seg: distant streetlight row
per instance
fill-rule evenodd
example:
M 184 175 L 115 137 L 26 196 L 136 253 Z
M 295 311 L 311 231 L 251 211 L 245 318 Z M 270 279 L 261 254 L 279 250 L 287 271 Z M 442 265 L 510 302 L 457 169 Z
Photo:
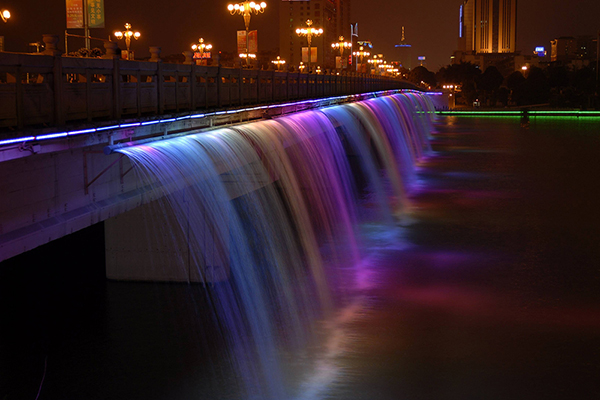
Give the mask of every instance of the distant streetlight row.
M 231 15 L 242 15 L 244 20 L 246 32 L 245 49 L 245 53 L 239 54 L 240 58 L 252 59 L 256 58 L 256 54 L 249 53 L 249 42 L 248 37 L 250 20 L 253 13 L 256 14 L 263 13 L 267 6 L 265 2 L 257 3 L 253 1 L 245 1 L 235 4 L 229 4 L 227 7 Z M 297 36 L 306 36 L 308 47 L 308 71 L 310 71 L 311 57 L 311 48 L 312 38 L 323 34 L 323 29 L 312 27 L 313 21 L 309 19 L 306 22 L 306 27 L 296 29 Z M 140 32 L 131 30 L 132 25 L 126 22 L 124 31 L 115 31 L 114 35 L 118 40 L 125 39 L 128 60 L 132 60 L 130 47 L 132 38 L 138 40 L 141 36 Z M 339 41 L 331 44 L 332 49 L 339 50 L 343 68 L 343 57 L 345 49 L 351 49 L 353 43 L 344 41 L 344 37 L 340 36 Z M 194 51 L 200 53 L 200 58 L 204 59 L 205 52 L 212 50 L 212 45 L 204 42 L 204 38 L 200 38 L 198 43 L 191 46 Z M 358 58 L 362 61 L 371 54 L 367 51 L 364 51 L 362 45 L 359 51 L 351 53 Z M 2 9 L 0 12 L 0 16 L 5 24 L 11 16 L 10 10 Z M 375 56 L 367 61 L 375 67 L 384 61 Z M 279 69 L 285 62 L 278 55 L 276 60 L 271 62 Z M 303 62 L 299 68 L 304 69 Z

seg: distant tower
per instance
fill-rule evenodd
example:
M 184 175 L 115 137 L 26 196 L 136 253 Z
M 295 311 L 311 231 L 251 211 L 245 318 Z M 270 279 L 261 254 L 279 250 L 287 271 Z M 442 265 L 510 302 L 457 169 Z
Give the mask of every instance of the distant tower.
M 395 45 L 398 60 L 403 67 L 410 70 L 411 68 L 411 54 L 412 46 L 406 42 L 405 37 L 405 33 L 404 26 L 402 26 L 402 34 L 400 43 Z

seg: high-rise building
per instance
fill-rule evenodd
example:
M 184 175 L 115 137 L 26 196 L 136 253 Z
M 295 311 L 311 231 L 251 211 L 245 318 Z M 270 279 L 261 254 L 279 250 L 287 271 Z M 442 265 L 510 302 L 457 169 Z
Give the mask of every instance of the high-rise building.
M 462 51 L 472 51 L 476 53 L 514 53 L 516 49 L 516 34 L 517 0 L 467 0 L 460 6 L 459 33 L 459 44 L 458 49 Z
M 590 35 L 584 35 L 586 36 L 568 37 L 560 37 L 551 41 L 551 61 L 556 62 L 561 62 L 565 64 L 572 63 L 587 65 L 591 61 L 595 61 L 597 58 L 597 38 Z
M 521 55 L 516 48 L 517 31 L 516 26 L 517 10 L 516 12 L 517 0 L 465 0 L 459 10 L 459 26 L 458 49 L 452 56 L 452 63 L 471 62 L 483 70 L 492 65 L 496 66 L 500 71 L 504 75 L 523 68 L 527 68 L 539 62 L 538 58 L 531 55 Z
M 307 39 L 297 35 L 296 29 L 305 27 L 308 19 L 312 20 L 314 28 L 323 28 L 323 34 L 312 39 L 311 47 L 317 47 L 317 64 L 325 68 L 335 68 L 335 57 L 339 52 L 334 52 L 331 47 L 332 43 L 337 42 L 340 36 L 344 36 L 346 41 L 350 41 L 351 37 L 350 26 L 350 0 L 282 0 L 280 7 L 279 29 L 280 39 L 280 56 L 287 61 L 287 65 L 298 66 L 302 60 L 302 47 L 307 48 Z M 306 56 L 308 52 L 304 51 Z

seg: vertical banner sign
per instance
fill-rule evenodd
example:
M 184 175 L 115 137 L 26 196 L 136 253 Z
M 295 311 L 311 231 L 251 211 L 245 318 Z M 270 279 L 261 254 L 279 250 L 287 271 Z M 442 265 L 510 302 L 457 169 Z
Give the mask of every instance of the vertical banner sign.
M 0 52 L 3 52 L 4 50 L 4 36 L 0 36 Z
M 246 52 L 246 44 L 247 40 L 246 36 L 246 32 L 245 30 L 243 31 L 237 31 L 237 46 L 238 54 L 242 54 Z
M 249 31 L 248 38 L 248 52 L 250 53 L 257 54 L 258 50 L 257 30 L 252 30 L 254 31 Z
M 67 29 L 81 29 L 84 27 L 83 8 L 82 0 L 66 0 L 66 11 L 67 25 Z
M 317 47 L 312 47 L 311 45 L 311 63 L 317 63 Z M 307 63 L 308 61 L 308 47 L 302 47 L 302 62 Z
M 105 26 L 104 4 L 104 0 L 87 0 L 88 10 L 88 28 L 104 28 Z

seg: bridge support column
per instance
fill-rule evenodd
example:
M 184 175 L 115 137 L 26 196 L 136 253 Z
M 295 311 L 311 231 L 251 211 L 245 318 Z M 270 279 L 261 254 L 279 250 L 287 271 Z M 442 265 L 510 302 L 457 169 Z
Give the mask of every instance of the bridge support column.
M 106 275 L 108 279 L 138 281 L 215 283 L 229 278 L 228 251 L 227 244 L 217 243 L 216 236 L 207 223 L 201 228 L 181 227 L 178 223 L 175 215 L 156 201 L 105 221 L 106 265 Z M 190 244 L 190 238 L 195 236 L 195 241 L 201 244 L 203 254 L 198 254 Z

